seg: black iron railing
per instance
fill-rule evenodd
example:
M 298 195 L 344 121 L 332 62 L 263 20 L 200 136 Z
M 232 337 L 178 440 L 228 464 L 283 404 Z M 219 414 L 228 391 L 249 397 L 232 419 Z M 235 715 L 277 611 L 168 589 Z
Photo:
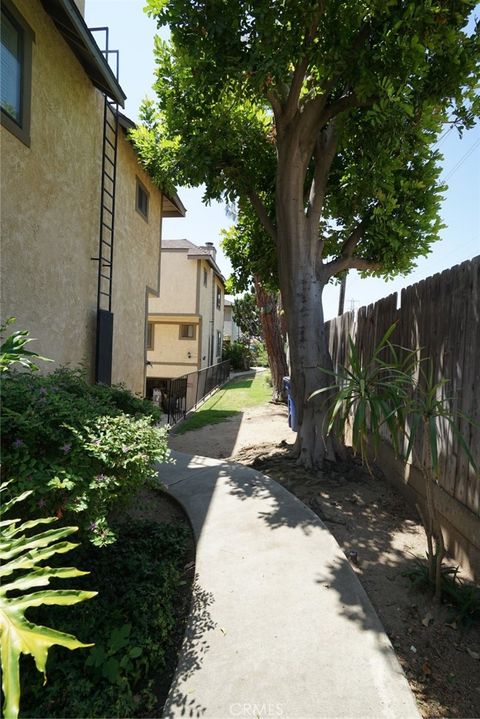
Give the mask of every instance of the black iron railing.
M 153 398 L 159 403 L 167 417 L 168 424 L 172 425 L 184 418 L 186 414 L 217 387 L 224 383 L 228 379 L 230 372 L 230 361 L 226 361 L 174 379 L 163 379 L 155 381 L 155 387 L 153 391 Z

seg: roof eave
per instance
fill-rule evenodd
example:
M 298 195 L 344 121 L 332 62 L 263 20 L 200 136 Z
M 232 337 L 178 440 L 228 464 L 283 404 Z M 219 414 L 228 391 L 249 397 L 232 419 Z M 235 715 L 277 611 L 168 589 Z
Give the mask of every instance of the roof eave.
M 115 76 L 73 0 L 41 0 L 45 10 L 50 16 L 61 34 L 83 67 L 87 75 L 95 86 L 123 108 L 126 96 Z

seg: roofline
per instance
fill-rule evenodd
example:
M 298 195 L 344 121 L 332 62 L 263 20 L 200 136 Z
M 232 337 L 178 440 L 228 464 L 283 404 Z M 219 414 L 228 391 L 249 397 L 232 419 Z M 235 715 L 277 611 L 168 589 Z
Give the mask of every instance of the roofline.
M 175 205 L 181 217 L 185 217 L 186 213 L 186 209 L 176 192 L 171 195 L 163 190 L 161 190 L 162 194 Z M 119 112 L 118 115 L 119 123 L 124 130 L 127 131 L 137 128 L 137 124 L 123 113 Z M 162 213 L 163 218 L 175 217 L 179 216 L 173 212 L 166 212 Z M 146 172 L 149 174 L 147 169 Z
M 102 52 L 98 46 L 93 35 L 86 24 L 76 4 L 71 0 L 41 0 L 43 7 L 53 20 L 58 30 L 84 68 L 85 72 L 95 86 L 122 107 L 124 107 L 126 96 Z

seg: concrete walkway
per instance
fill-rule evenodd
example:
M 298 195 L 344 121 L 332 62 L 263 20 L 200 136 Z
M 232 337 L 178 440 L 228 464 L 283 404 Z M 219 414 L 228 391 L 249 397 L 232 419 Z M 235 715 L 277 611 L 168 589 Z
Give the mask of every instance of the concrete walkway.
M 159 465 L 159 477 L 171 494 L 182 504 L 192 523 L 197 542 L 196 567 L 197 576 L 189 621 L 177 670 L 165 708 L 164 717 L 204 717 L 210 719 L 241 717 L 335 718 L 368 719 L 380 718 L 419 719 L 419 713 L 407 682 L 383 628 L 360 583 L 332 535 L 310 509 L 272 479 L 239 464 L 175 453 L 176 465 Z

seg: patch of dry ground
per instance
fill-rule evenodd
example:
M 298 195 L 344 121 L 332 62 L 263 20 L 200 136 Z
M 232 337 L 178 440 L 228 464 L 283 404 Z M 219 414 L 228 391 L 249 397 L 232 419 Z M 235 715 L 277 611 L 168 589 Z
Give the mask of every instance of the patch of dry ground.
M 341 463 L 328 463 L 323 472 L 312 474 L 298 467 L 290 455 L 287 441 L 293 442 L 294 435 L 288 428 L 285 406 L 269 404 L 245 412 L 224 422 L 170 438 L 170 446 L 179 451 L 217 458 L 229 458 L 254 467 L 281 483 L 314 510 L 333 534 L 345 552 L 377 611 L 392 642 L 416 697 L 422 715 L 427 719 L 435 717 L 480 717 L 480 660 L 480 628 L 477 624 L 467 629 L 457 627 L 449 619 L 451 608 L 444 606 L 435 610 L 428 596 L 415 589 L 404 573 L 415 566 L 415 558 L 425 555 L 425 538 L 418 518 L 402 497 L 382 476 L 378 467 L 373 478 L 351 457 Z

